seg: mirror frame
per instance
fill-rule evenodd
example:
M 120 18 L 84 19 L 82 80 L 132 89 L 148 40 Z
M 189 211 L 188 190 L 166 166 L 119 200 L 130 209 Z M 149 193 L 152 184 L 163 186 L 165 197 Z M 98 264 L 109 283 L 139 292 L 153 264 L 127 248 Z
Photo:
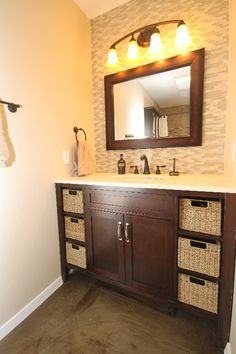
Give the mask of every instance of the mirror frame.
M 106 146 L 107 150 L 138 149 L 146 148 L 198 146 L 202 144 L 202 118 L 203 96 L 204 66 L 204 58 L 205 50 L 204 48 L 194 51 L 168 58 L 134 68 L 104 76 L 105 94 L 105 106 L 106 128 Z M 113 87 L 115 84 L 127 81 L 144 76 L 155 74 L 182 67 L 190 65 L 191 80 L 190 87 L 190 136 L 186 137 L 168 138 L 169 137 L 152 138 L 115 140 L 114 107 L 114 98 Z

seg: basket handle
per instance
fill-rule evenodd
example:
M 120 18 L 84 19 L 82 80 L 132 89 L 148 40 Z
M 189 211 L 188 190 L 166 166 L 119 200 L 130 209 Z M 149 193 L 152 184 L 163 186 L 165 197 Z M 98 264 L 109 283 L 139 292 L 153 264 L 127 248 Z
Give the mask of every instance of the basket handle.
M 208 202 L 206 201 L 192 200 L 191 201 L 191 206 L 200 207 L 204 207 L 204 208 L 208 207 Z
M 72 243 L 72 248 L 78 250 L 80 249 L 79 245 L 73 244 Z
M 77 223 L 78 225 L 78 219 L 76 218 L 72 218 L 70 219 L 72 223 Z
M 208 248 L 207 247 L 206 243 L 194 241 L 191 240 L 190 243 L 191 246 L 194 247 L 204 249 Z
M 203 286 L 205 286 L 205 281 L 197 278 L 191 277 L 190 278 L 190 282 Z
M 75 190 L 69 190 L 69 194 L 72 195 L 77 195 L 77 191 Z

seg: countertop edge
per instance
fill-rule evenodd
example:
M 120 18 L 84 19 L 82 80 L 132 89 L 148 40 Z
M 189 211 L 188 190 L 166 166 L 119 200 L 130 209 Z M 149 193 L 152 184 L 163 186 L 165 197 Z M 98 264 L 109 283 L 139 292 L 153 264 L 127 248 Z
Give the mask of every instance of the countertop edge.
M 102 175 L 88 175 L 90 176 L 76 177 L 71 177 L 55 178 L 53 182 L 59 184 L 69 184 L 95 186 L 120 187 L 134 188 L 157 189 L 175 190 L 203 192 L 228 193 L 236 193 L 236 183 L 230 183 L 227 179 L 224 183 L 224 176 L 219 175 L 215 175 L 215 179 L 218 179 L 217 183 L 214 183 L 214 176 L 210 175 L 210 177 L 206 175 L 206 178 L 211 178 L 213 179 L 211 184 L 202 182 L 195 183 L 191 183 L 191 178 L 197 178 L 197 176 L 189 177 L 190 181 L 185 183 L 180 180 L 175 180 L 175 184 L 173 184 L 168 181 L 157 182 L 153 183 L 149 181 L 148 183 L 125 181 L 115 181 L 109 180 L 109 175 L 103 178 L 107 180 L 98 180 L 98 178 L 102 179 Z M 222 178 L 222 183 L 219 183 L 219 178 Z M 202 180 L 205 177 L 201 175 Z M 186 179 L 186 176 L 183 177 Z

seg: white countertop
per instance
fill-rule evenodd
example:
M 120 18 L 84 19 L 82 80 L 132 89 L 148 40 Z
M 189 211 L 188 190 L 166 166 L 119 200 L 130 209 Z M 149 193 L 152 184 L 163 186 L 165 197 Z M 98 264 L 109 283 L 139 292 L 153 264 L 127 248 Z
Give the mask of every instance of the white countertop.
M 236 179 L 231 178 L 224 175 L 215 175 L 203 174 L 199 175 L 181 174 L 178 176 L 171 176 L 162 174 L 158 175 L 153 174 L 149 175 L 145 175 L 141 174 L 137 175 L 131 174 L 120 175 L 112 173 L 96 173 L 87 176 L 79 177 L 67 177 L 57 178 L 53 181 L 56 183 L 77 184 L 87 185 L 108 186 L 141 188 L 160 189 L 177 190 L 196 191 L 215 192 L 230 193 L 236 193 Z

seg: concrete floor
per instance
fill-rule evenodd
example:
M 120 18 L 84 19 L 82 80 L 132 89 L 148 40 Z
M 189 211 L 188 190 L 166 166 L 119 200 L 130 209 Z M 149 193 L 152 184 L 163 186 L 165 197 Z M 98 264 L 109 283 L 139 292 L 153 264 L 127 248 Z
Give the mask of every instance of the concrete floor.
M 4 339 L 0 343 L 0 354 L 223 354 L 222 350 L 217 347 L 214 329 L 209 323 L 186 314 L 180 313 L 175 317 L 159 312 L 143 304 L 102 287 L 93 280 L 75 273 L 70 280 L 59 289 L 31 315 Z

